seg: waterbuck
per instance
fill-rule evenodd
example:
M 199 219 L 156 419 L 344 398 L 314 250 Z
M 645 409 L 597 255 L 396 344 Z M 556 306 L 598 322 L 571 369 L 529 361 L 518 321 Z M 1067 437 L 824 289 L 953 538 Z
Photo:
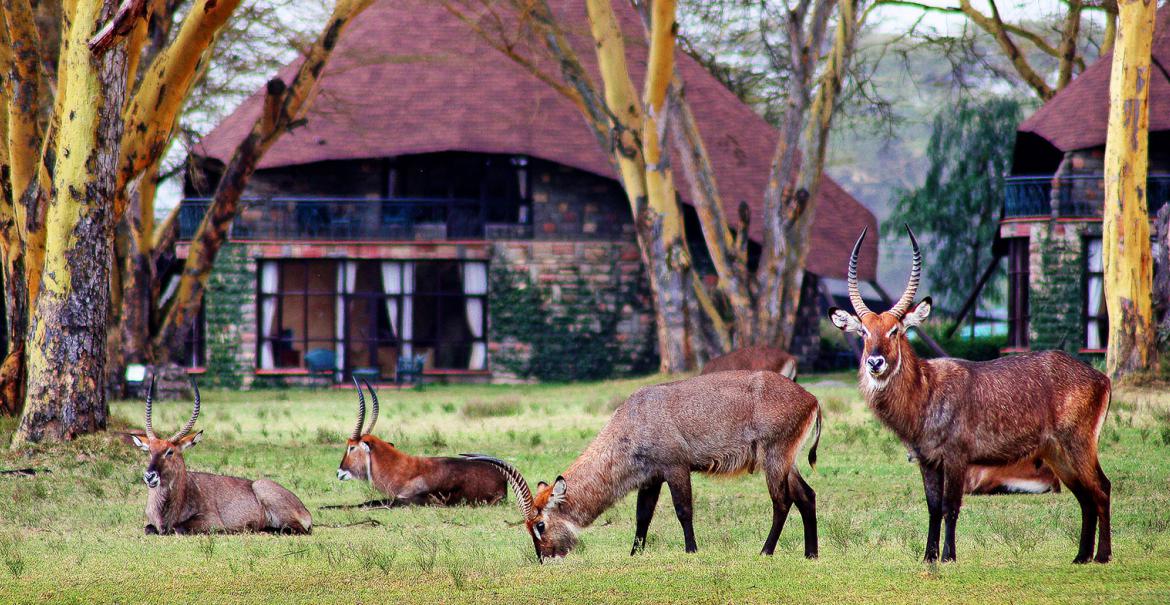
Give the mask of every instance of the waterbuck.
M 1061 351 L 1022 354 L 984 362 L 949 359 L 919 360 L 907 339 L 905 329 L 921 324 L 932 310 L 929 297 L 914 305 L 921 269 L 921 252 L 910 228 L 913 262 L 908 286 L 893 308 L 880 314 L 868 310 L 858 291 L 856 269 L 864 229 L 853 249 L 848 272 L 848 291 L 856 316 L 839 309 L 830 309 L 831 320 L 839 329 L 860 334 L 864 341 L 859 371 L 860 390 L 877 418 L 894 432 L 915 452 L 923 478 L 929 514 L 925 560 L 934 562 L 939 556 L 940 523 L 946 519 L 946 533 L 941 560 L 955 560 L 955 531 L 969 465 L 1004 465 L 1039 457 L 1073 493 L 1081 506 L 1082 520 L 1079 550 L 1074 562 L 1083 563 L 1093 559 L 1094 534 L 1099 523 L 1100 536 L 1095 561 L 1103 563 L 1111 559 L 1110 512 L 1110 483 L 1098 462 L 1097 442 L 1110 403 L 1111 387 L 1108 377 Z
M 146 508 L 147 524 L 144 529 L 146 534 L 181 534 L 223 532 L 266 531 L 300 534 L 310 533 L 312 524 L 311 514 L 295 495 L 280 485 L 270 480 L 250 480 L 187 470 L 182 453 L 202 440 L 202 431 L 189 435 L 197 420 L 200 410 L 200 397 L 197 385 L 192 381 L 194 392 L 194 405 L 191 417 L 179 431 L 165 440 L 156 437 L 152 425 L 152 402 L 156 383 L 153 377 L 145 401 L 145 441 L 135 435 L 131 441 L 150 456 L 143 478 L 149 490 Z
M 379 491 L 388 496 L 390 500 L 367 502 L 363 506 L 494 504 L 505 498 L 507 490 L 506 481 L 488 464 L 452 457 L 422 457 L 409 455 L 371 434 L 378 418 L 379 406 L 377 394 L 367 381 L 366 387 L 370 392 L 373 406 L 369 427 L 363 431 L 366 414 L 366 406 L 361 386 L 353 379 L 358 392 L 358 420 L 346 444 L 346 450 L 337 472 L 338 480 L 368 480 Z
M 576 545 L 578 532 L 629 492 L 637 489 L 636 528 L 631 556 L 644 548 L 646 535 L 664 481 L 668 485 L 683 532 L 686 552 L 697 551 L 692 522 L 691 472 L 726 475 L 763 469 L 773 505 L 773 523 L 761 552 L 772 555 L 791 505 L 796 504 L 804 523 L 805 557 L 814 558 L 818 555 L 814 491 L 799 474 L 794 459 L 802 443 L 816 427 L 816 437 L 807 457 L 811 466 L 815 464 L 822 418 L 816 398 L 787 378 L 773 372 L 727 371 L 638 389 L 616 411 L 591 444 L 551 486 L 541 482 L 534 497 L 520 471 L 499 459 L 469 454 L 469 458 L 494 464 L 511 484 L 539 559 L 563 557 Z
M 795 379 L 797 371 L 797 361 L 795 357 L 780 348 L 764 346 L 751 346 L 732 351 L 723 355 L 711 359 L 703 366 L 701 374 L 737 370 L 766 370 L 776 372 L 790 379 Z

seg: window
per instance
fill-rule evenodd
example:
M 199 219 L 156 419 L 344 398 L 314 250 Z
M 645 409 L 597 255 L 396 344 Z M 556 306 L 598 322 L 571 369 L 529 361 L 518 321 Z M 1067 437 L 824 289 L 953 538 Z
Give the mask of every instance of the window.
M 528 159 L 524 157 L 456 152 L 446 152 L 399 157 L 392 171 L 388 187 L 392 197 L 444 199 L 478 203 L 472 205 L 452 204 L 452 212 L 479 212 L 479 202 L 483 207 L 483 219 L 489 222 L 527 224 L 530 219 L 529 184 L 530 173 Z
M 1085 274 L 1083 296 L 1083 312 L 1085 331 L 1084 348 L 1090 350 L 1103 350 L 1107 345 L 1108 321 L 1104 295 L 1103 247 L 1101 237 L 1085 238 L 1084 243 Z
M 186 368 L 202 368 L 206 366 L 206 321 L 204 304 L 200 304 L 194 325 L 183 336 L 182 358 L 179 362 Z
M 1029 346 L 1029 300 L 1030 272 L 1029 237 L 1008 239 L 1008 277 L 1009 289 L 1008 312 L 1008 348 L 1025 349 Z
M 482 262 L 442 261 L 317 260 L 262 260 L 259 273 L 257 366 L 261 369 L 306 369 L 312 371 L 337 371 L 347 375 L 355 369 L 376 369 L 382 377 L 393 377 L 400 354 L 424 356 L 426 369 L 486 370 L 486 317 L 487 265 Z

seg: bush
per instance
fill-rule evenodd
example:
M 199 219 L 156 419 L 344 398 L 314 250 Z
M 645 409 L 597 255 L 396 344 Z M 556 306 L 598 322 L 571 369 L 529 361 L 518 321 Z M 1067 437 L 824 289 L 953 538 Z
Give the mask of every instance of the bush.
M 929 324 L 921 327 L 952 357 L 976 361 L 992 360 L 1001 356 L 1001 350 L 1007 346 L 1007 335 L 987 335 L 971 338 L 963 335 L 963 329 L 957 330 L 951 338 L 946 338 L 944 334 L 951 324 Z M 917 354 L 922 357 L 929 358 L 937 356 L 926 344 L 921 338 L 914 338 L 911 342 Z

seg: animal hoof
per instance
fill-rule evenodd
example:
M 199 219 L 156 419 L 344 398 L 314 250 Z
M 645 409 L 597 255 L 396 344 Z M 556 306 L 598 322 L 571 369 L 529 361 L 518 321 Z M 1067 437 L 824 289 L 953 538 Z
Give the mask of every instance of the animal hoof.
M 1101 564 L 1109 563 L 1111 560 L 1111 554 L 1098 554 L 1094 561 Z
M 1088 556 L 1077 556 L 1073 561 L 1074 564 L 1088 564 L 1092 559 Z
M 804 556 L 808 559 L 817 559 L 819 558 L 819 554 L 816 550 L 811 552 L 806 552 Z
M 159 533 L 156 527 L 151 524 L 149 524 L 144 527 L 144 535 L 158 535 Z

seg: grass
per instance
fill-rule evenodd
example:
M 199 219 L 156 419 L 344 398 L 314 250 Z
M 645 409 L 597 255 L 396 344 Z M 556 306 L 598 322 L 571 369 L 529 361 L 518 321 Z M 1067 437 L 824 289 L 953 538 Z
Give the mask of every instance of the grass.
M 432 602 L 775 603 L 1166 602 L 1170 585 L 1170 395 L 1154 390 L 1118 391 L 1101 441 L 1103 466 L 1114 482 L 1114 564 L 1072 566 L 1080 514 L 1071 494 L 968 498 L 960 522 L 959 563 L 928 567 L 921 562 L 926 522 L 920 480 L 899 442 L 875 422 L 858 397 L 851 373 L 802 379 L 825 405 L 826 420 L 817 473 L 802 470 L 817 493 L 822 558 L 803 560 L 800 519 L 794 510 L 773 559 L 757 555 L 770 522 L 770 503 L 760 474 L 723 479 L 694 476 L 695 524 L 700 552 L 686 556 L 667 494 L 662 497 L 645 554 L 628 557 L 633 531 L 633 497 L 628 497 L 582 533 L 581 546 L 560 564 L 537 565 L 514 504 L 474 509 L 319 510 L 324 505 L 361 502 L 374 496 L 364 484 L 336 482 L 334 471 L 356 414 L 353 391 L 204 392 L 203 442 L 186 454 L 191 469 L 276 480 L 300 495 L 314 515 L 314 534 L 300 538 L 263 535 L 143 536 L 142 454 L 111 435 L 87 436 L 71 444 L 0 452 L 0 468 L 48 467 L 52 473 L 0 479 L 0 602 L 175 602 L 213 603 Z M 622 398 L 652 378 L 571 385 L 437 386 L 422 392 L 386 392 L 376 433 L 410 453 L 436 455 L 473 451 L 497 454 L 517 463 L 531 481 L 552 479 L 583 449 Z M 166 432 L 178 427 L 190 410 L 183 403 L 157 403 L 155 426 Z M 141 402 L 117 402 L 112 407 L 117 427 L 139 427 Z M 7 443 L 15 422 L 0 418 L 0 443 Z

